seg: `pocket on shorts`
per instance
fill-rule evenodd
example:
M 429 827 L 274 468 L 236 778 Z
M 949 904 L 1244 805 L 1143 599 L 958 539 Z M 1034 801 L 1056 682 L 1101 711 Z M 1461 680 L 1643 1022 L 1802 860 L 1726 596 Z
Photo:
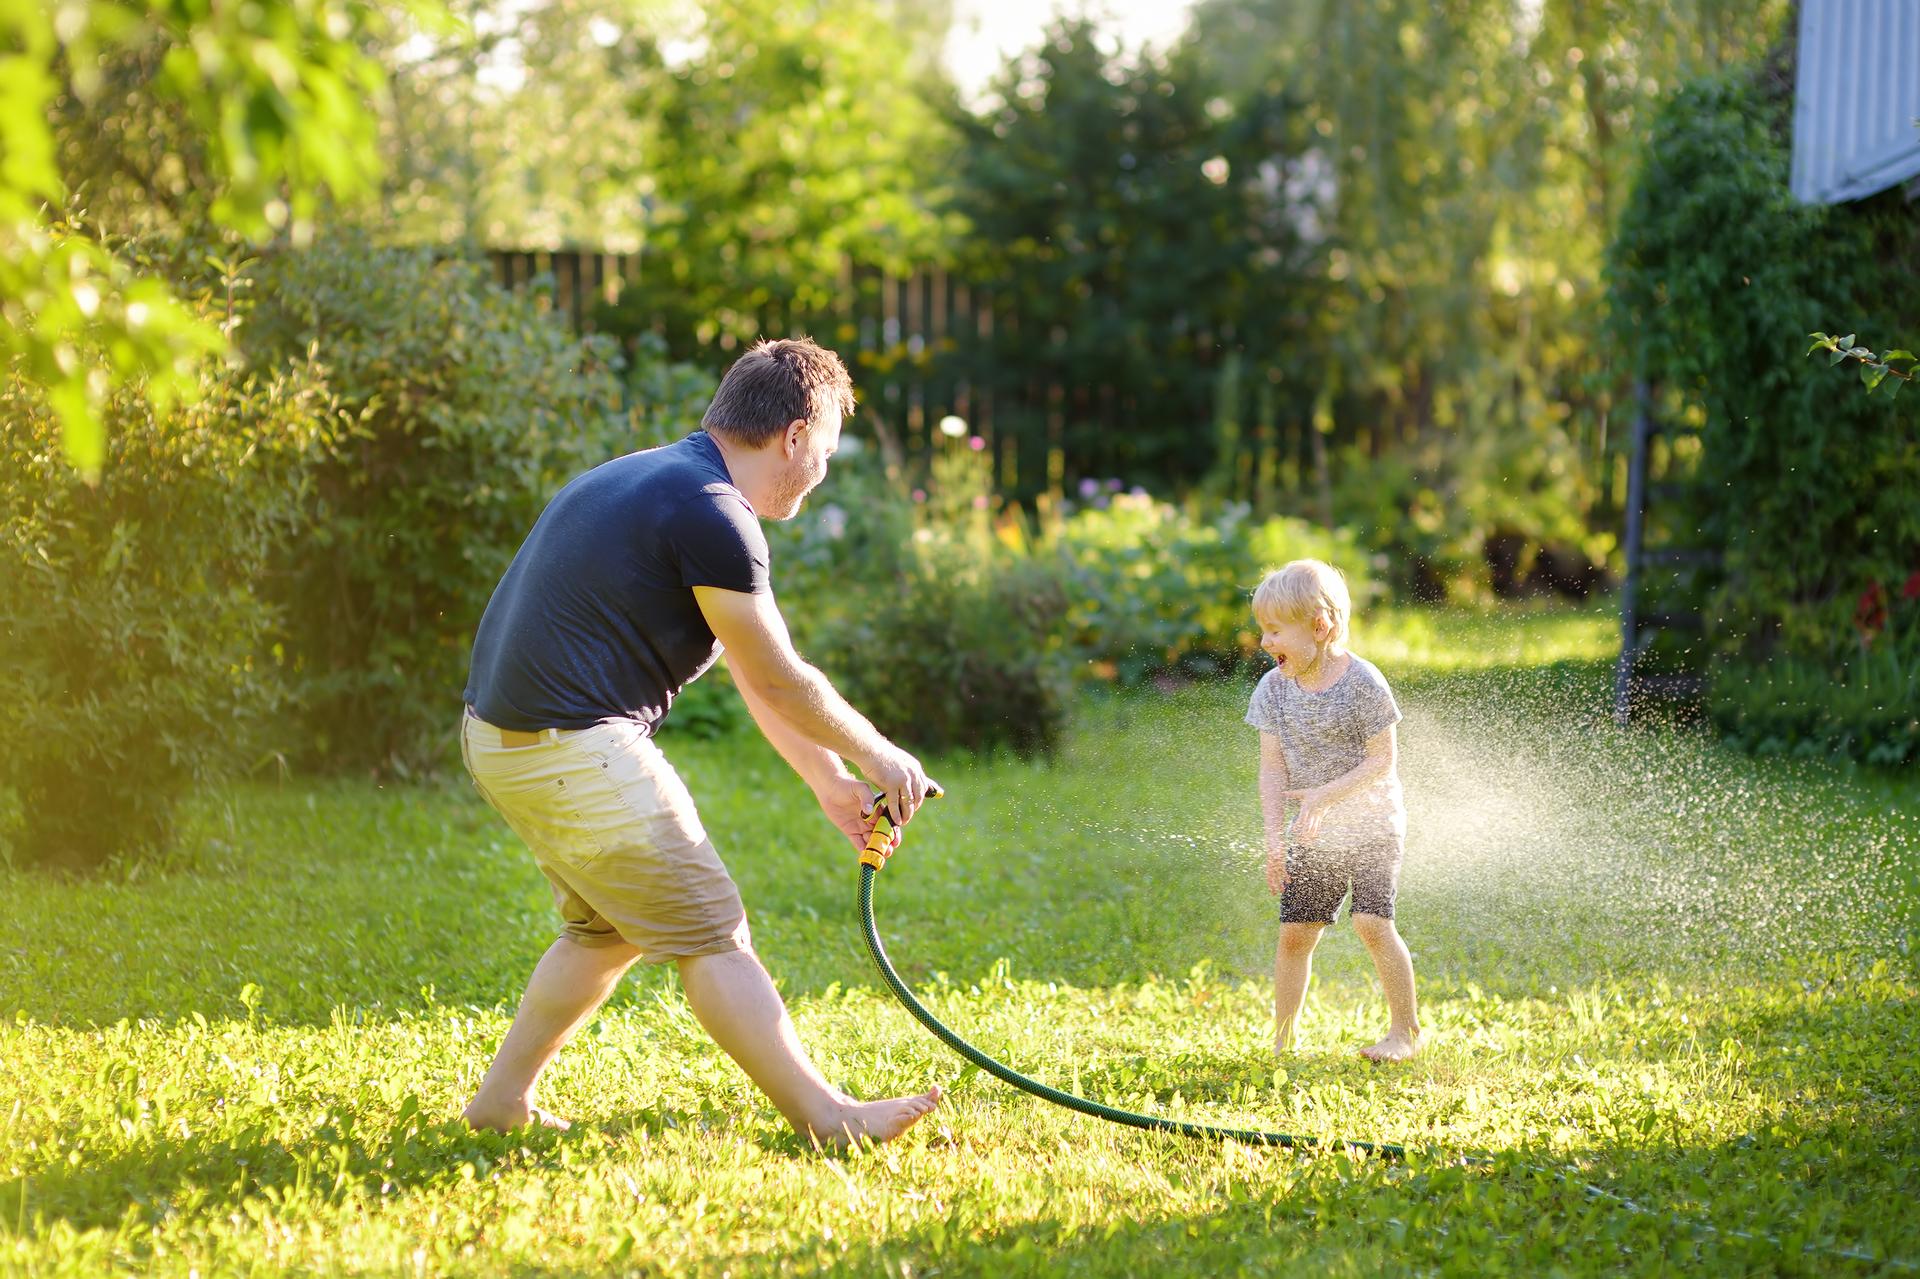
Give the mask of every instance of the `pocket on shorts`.
M 696 845 L 707 839 L 691 795 L 665 755 L 639 725 L 628 721 L 609 721 L 568 739 L 602 776 L 624 806 L 631 821 L 649 845 L 666 848 Z
M 544 743 L 536 746 L 473 752 L 473 776 L 478 789 L 537 856 L 573 868 L 586 868 L 607 849 L 607 832 L 631 819 L 619 797 L 598 771 L 558 744 Z

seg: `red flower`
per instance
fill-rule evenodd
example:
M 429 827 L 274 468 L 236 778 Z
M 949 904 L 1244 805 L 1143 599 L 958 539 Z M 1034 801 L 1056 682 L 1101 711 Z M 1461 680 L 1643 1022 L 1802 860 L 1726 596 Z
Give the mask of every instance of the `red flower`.
M 1854 621 L 1864 644 L 1869 644 L 1875 635 L 1885 627 L 1887 620 L 1887 601 L 1885 589 L 1880 582 L 1874 581 L 1860 596 L 1856 606 Z
M 1920 570 L 1916 570 L 1904 583 L 1901 593 L 1903 599 L 1909 600 L 1920 599 Z

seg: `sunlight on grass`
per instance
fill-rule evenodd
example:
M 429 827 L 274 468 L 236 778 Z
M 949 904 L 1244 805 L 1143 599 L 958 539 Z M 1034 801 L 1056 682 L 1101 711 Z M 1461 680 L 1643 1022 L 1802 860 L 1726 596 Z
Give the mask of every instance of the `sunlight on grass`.
M 637 972 L 552 1071 L 547 1100 L 581 1122 L 567 1135 L 478 1136 L 454 1123 L 554 925 L 541 881 L 511 836 L 463 787 L 383 790 L 349 783 L 255 789 L 198 811 L 196 867 L 131 882 L 72 884 L 13 874 L 0 888 L 0 1274 L 234 1273 L 1110 1275 L 1263 1272 L 1831 1272 L 1810 1244 L 1920 1261 L 1913 1214 L 1920 1075 L 1913 789 L 1862 774 L 1732 755 L 1690 734 L 1613 728 L 1589 673 L 1605 642 L 1593 618 L 1560 612 L 1465 619 L 1412 611 L 1368 619 L 1355 641 L 1395 679 L 1420 665 L 1450 676 L 1406 691 L 1403 748 L 1411 824 L 1402 906 L 1432 1045 L 1407 1068 L 1374 1069 L 1355 1055 L 1385 1022 L 1364 949 L 1344 926 L 1322 944 L 1296 1055 L 1273 1059 L 1267 978 L 1276 922 L 1263 886 L 1244 684 L 1089 704 L 1059 761 L 938 760 L 951 797 L 928 809 L 876 886 L 876 918 L 895 962 L 940 1018 L 1019 1070 L 1114 1105 L 1238 1125 L 1403 1142 L 1418 1152 L 1404 1166 L 1154 1138 L 1070 1115 L 971 1072 L 885 996 L 858 941 L 853 860 L 758 739 L 670 744 L 749 903 L 758 942 L 827 1076 L 867 1095 L 947 1084 L 948 1103 L 900 1143 L 839 1159 L 809 1154 L 700 1030 L 667 970 Z M 1582 1192 L 1586 1181 L 1655 1209 L 1640 1214 Z M 1461 1152 L 1492 1153 L 1493 1168 L 1461 1167 Z
M 1410 666 L 1440 672 L 1511 666 L 1540 666 L 1558 663 L 1611 661 L 1619 651 L 1619 616 L 1617 602 L 1607 597 L 1579 606 L 1555 605 L 1481 610 L 1383 606 L 1355 621 L 1354 644 L 1385 669 Z

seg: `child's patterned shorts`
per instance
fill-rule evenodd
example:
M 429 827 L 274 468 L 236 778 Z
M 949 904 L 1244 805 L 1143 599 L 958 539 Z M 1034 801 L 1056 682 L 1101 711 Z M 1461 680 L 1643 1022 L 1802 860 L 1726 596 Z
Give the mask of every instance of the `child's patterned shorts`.
M 1351 914 L 1368 914 L 1393 919 L 1404 843 L 1396 838 L 1351 848 L 1291 847 L 1287 856 L 1288 883 L 1282 894 L 1282 922 L 1333 924 L 1340 905 L 1352 889 Z

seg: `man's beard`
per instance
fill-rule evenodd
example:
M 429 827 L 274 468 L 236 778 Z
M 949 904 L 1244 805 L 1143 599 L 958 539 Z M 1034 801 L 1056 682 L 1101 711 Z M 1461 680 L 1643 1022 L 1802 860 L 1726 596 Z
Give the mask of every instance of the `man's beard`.
M 776 521 L 784 521 L 794 517 L 806 497 L 817 484 L 817 480 L 800 467 L 796 467 L 783 474 L 769 504 L 769 510 L 764 513 L 766 517 Z

